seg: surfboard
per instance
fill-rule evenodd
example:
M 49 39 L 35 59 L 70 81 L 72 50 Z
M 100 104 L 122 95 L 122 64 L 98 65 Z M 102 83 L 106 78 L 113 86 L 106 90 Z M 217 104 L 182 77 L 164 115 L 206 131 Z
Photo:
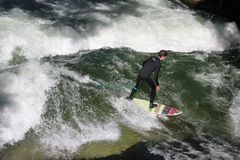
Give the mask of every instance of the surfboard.
M 153 113 L 158 115 L 175 116 L 182 114 L 182 111 L 171 107 L 169 107 L 163 104 L 160 104 L 156 103 L 157 105 L 157 107 L 150 109 L 149 108 L 149 101 L 141 99 L 135 98 L 133 98 L 133 102 L 135 103 L 137 107 L 147 112 Z

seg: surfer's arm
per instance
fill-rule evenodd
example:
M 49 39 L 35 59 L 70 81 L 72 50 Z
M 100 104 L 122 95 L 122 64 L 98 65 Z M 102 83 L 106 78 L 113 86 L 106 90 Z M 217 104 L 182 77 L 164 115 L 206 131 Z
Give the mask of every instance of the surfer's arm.
M 156 86 L 159 86 L 158 76 L 160 69 L 160 64 L 155 73 L 155 82 Z

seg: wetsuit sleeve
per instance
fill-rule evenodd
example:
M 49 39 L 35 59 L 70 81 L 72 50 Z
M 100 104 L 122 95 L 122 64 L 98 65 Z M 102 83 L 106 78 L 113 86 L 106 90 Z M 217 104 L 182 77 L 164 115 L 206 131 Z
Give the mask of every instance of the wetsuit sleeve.
M 155 73 L 155 81 L 157 86 L 159 86 L 158 76 L 161 66 L 162 65 L 159 65 Z

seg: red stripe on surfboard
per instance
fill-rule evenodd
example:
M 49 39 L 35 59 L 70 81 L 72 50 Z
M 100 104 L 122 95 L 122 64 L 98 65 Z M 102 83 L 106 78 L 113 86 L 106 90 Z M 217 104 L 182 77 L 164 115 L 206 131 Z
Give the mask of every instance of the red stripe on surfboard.
M 167 110 L 167 114 L 169 114 L 169 113 L 171 109 L 171 108 L 168 107 Z
M 174 115 L 174 108 L 172 108 L 170 109 L 168 114 L 172 115 L 173 113 Z

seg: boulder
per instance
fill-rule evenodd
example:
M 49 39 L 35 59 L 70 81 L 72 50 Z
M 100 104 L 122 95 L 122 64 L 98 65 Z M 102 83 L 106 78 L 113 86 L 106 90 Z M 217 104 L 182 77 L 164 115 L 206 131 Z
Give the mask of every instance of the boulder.
M 235 21 L 237 24 L 239 28 L 240 26 L 240 14 L 239 9 L 240 11 L 240 5 L 237 4 L 240 3 L 236 0 L 179 0 L 182 2 L 192 8 L 198 10 L 203 10 L 208 12 L 208 13 L 217 15 L 222 17 L 229 21 Z

